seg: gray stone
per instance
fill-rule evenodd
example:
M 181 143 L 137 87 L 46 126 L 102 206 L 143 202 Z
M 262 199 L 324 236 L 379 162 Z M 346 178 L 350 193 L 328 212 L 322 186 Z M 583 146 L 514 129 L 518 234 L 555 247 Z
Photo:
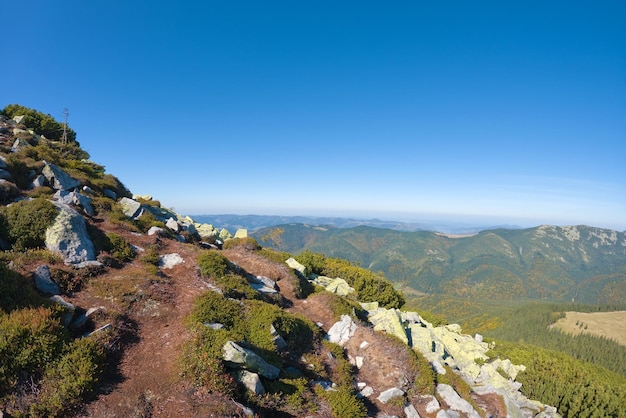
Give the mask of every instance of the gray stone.
M 427 396 L 423 398 L 428 401 L 427 402 L 425 408 L 425 409 L 428 414 L 431 414 L 441 409 L 440 405 L 437 399 L 433 396 Z
M 47 229 L 45 241 L 46 247 L 49 251 L 60 254 L 63 257 L 66 264 L 77 265 L 84 262 L 91 261 L 95 261 L 95 251 L 94 246 L 87 232 L 86 224 L 84 218 L 71 208 L 69 206 L 57 203 L 60 210 L 52 226 Z
M 17 115 L 19 116 L 14 116 L 12 120 L 16 123 L 14 124 L 21 124 L 23 121 L 25 117 L 25 115 Z
M 245 370 L 239 370 L 234 373 L 234 378 L 245 387 L 255 395 L 261 395 L 265 394 L 265 389 L 262 383 L 258 374 Z
M 260 375 L 269 379 L 275 379 L 280 375 L 280 370 L 276 367 L 268 363 L 260 356 L 251 350 L 246 349 L 231 341 L 227 341 L 223 348 L 223 359 L 231 366 L 238 368 L 242 368 L 259 374 Z
M 402 390 L 394 387 L 386 390 L 381 393 L 377 398 L 381 403 L 385 404 L 391 400 L 392 399 L 401 396 L 402 396 L 406 393 Z
M 128 197 L 124 197 L 118 202 L 122 210 L 127 217 L 134 219 L 138 218 L 142 213 L 142 207 L 141 203 L 132 199 L 126 198 Z
M 406 418 L 420 418 L 420 415 L 412 404 L 409 404 L 404 407 L 404 411 Z
M 179 224 L 178 223 L 174 218 L 170 217 L 166 222 L 166 227 L 167 227 L 173 231 L 176 232 L 180 232 L 181 229 Z
M 460 412 L 466 414 L 470 418 L 480 418 L 480 415 L 476 412 L 471 404 L 467 401 L 459 396 L 452 386 L 442 383 L 438 384 L 436 389 L 437 393 L 441 398 L 452 410 Z
M 7 169 L 8 167 L 6 163 L 6 158 L 2 156 L 0 156 L 0 169 Z
M 272 335 L 272 339 L 276 349 L 280 351 L 285 349 L 287 347 L 287 343 L 275 328 L 273 324 L 271 325 L 270 326 L 270 334 Z
M 4 169 L 0 168 L 0 179 L 9 180 L 13 179 L 12 178 L 11 173 L 8 171 Z
M 173 253 L 171 254 L 167 254 L 160 256 L 159 265 L 161 267 L 166 269 L 170 269 L 180 264 L 184 263 L 184 259 L 177 253 Z
M 105 308 L 102 306 L 98 307 L 94 307 L 90 308 L 85 312 L 78 316 L 69 326 L 70 329 L 75 330 L 79 330 L 85 326 L 89 318 L 96 313 L 104 310 Z
M 374 390 L 373 388 L 369 386 L 365 386 L 364 388 L 359 391 L 360 395 L 364 397 L 369 397 L 373 395 L 374 394 Z
M 152 226 L 147 232 L 148 235 L 151 236 L 155 235 L 158 236 L 163 237 L 167 236 L 167 234 L 166 230 L 160 227 L 154 226 Z
M 91 197 L 82 194 L 74 191 L 59 190 L 54 194 L 54 199 L 62 203 L 79 207 L 83 209 L 85 213 L 91 216 L 96 215 L 92 205 L 92 201 Z
M 236 230 L 234 238 L 244 238 L 248 237 L 247 229 L 241 229 L 241 228 Z
M 204 326 L 211 329 L 216 330 L 220 329 L 224 329 L 225 327 L 223 324 L 219 323 L 204 322 L 203 325 Z
M 265 276 L 252 276 L 248 279 L 252 282 L 262 284 L 270 288 L 275 289 L 276 289 L 276 282 L 273 280 Z
M 27 147 L 31 147 L 30 143 L 24 139 L 20 138 L 19 138 L 14 141 L 14 142 L 11 149 L 12 152 L 16 152 L 22 149 Z
M 261 283 L 250 283 L 250 286 L 255 290 L 261 293 L 268 294 L 275 294 L 279 293 L 276 289 L 268 287 Z
M 41 175 L 36 176 L 33 180 L 29 186 L 29 189 L 35 189 L 41 187 L 42 187 L 48 184 L 46 178 L 43 174 L 39 174 Z
M 104 196 L 109 198 L 113 200 L 117 200 L 117 193 L 109 189 L 104 189 L 103 192 Z
M 342 345 L 348 341 L 354 334 L 357 328 L 356 324 L 354 323 L 349 315 L 343 315 L 340 317 L 340 321 L 336 322 L 329 330 L 327 336 L 329 341 L 337 344 Z
M 461 418 L 461 414 L 459 412 L 452 410 L 444 410 L 442 409 L 437 413 L 436 418 Z
M 80 186 L 80 182 L 77 180 L 71 177 L 60 168 L 53 164 L 47 163 L 42 170 L 42 174 L 46 177 L 48 183 L 53 189 L 58 190 L 70 190 Z
M 50 269 L 47 265 L 43 265 L 38 267 L 35 271 L 33 276 L 36 286 L 38 290 L 45 294 L 54 295 L 60 295 L 60 289 L 58 285 L 52 280 L 51 275 Z

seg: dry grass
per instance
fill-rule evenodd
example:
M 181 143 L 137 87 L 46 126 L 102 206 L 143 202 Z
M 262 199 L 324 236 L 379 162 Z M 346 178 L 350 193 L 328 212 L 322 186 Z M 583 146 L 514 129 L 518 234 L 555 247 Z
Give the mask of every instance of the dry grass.
M 623 325 L 626 324 L 626 311 L 617 311 L 615 312 L 600 312 L 594 313 L 566 312 L 566 317 L 561 319 L 556 322 L 555 327 L 567 333 L 576 334 L 585 333 L 608 338 L 614 340 L 620 344 L 626 346 L 626 327 Z

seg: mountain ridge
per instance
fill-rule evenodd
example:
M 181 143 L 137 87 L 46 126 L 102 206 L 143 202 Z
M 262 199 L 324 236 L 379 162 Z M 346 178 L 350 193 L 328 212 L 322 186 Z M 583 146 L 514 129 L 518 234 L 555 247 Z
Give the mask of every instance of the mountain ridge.
M 532 228 L 511 230 L 505 229 L 486 230 L 471 236 L 453 237 L 428 231 L 403 232 L 362 226 L 347 229 L 314 227 L 301 224 L 290 224 L 261 229 L 250 234 L 265 245 L 295 254 L 308 250 L 334 257 L 345 258 L 375 271 L 380 271 L 398 286 L 411 288 L 424 293 L 445 293 L 455 297 L 490 298 L 524 298 L 593 303 L 625 303 L 626 278 L 626 234 L 613 230 L 582 225 L 565 227 L 545 225 Z

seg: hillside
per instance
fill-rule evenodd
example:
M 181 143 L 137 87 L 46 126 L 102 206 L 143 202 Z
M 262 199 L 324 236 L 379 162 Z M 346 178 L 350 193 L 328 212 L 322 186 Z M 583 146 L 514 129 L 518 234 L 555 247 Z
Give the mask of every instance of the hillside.
M 133 195 L 118 179 L 93 162 L 73 137 L 61 142 L 58 122 L 31 109 L 10 105 L 0 116 L 0 391 L 0 416 L 155 417 L 255 416 L 266 417 L 390 417 L 583 416 L 597 410 L 596 416 L 625 417 L 626 378 L 557 353 L 544 352 L 532 358 L 535 347 L 501 344 L 463 333 L 459 325 L 432 323 L 416 312 L 403 309 L 404 297 L 384 277 L 349 262 L 313 254 L 298 256 L 264 247 L 241 231 L 235 233 L 174 213 L 149 196 Z M 560 380 L 545 372 L 548 364 L 560 369 Z M 571 386 L 575 374 L 585 385 Z M 510 361 L 508 353 L 530 365 Z
M 322 253 L 328 256 L 348 259 L 374 271 L 379 271 L 401 288 L 427 294 L 444 294 L 451 297 L 478 299 L 535 299 L 570 302 L 615 304 L 626 303 L 626 233 L 587 226 L 560 227 L 544 225 L 536 228 L 513 230 L 500 229 L 483 231 L 475 235 L 455 238 L 445 235 L 426 231 L 404 232 L 363 226 L 345 229 L 298 224 L 289 224 L 259 230 L 251 234 L 264 245 L 296 254 L 306 250 Z

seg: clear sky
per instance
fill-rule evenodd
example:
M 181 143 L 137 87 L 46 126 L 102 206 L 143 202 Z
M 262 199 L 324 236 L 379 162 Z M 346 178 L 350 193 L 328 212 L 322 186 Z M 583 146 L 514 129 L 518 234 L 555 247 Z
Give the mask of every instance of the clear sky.
M 0 106 L 16 102 L 62 119 L 64 107 L 70 110 L 69 122 L 84 149 L 135 194 L 149 194 L 183 214 L 239 213 L 246 214 L 377 216 L 384 219 L 419 220 L 427 216 L 515 223 L 523 226 L 583 224 L 626 230 L 626 1 L 292 1 L 178 1 L 134 0 L 74 1 L 0 1 L 2 57 L 0 68 Z

